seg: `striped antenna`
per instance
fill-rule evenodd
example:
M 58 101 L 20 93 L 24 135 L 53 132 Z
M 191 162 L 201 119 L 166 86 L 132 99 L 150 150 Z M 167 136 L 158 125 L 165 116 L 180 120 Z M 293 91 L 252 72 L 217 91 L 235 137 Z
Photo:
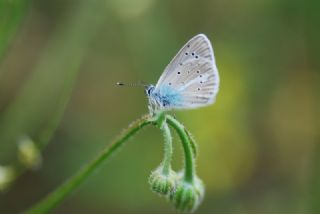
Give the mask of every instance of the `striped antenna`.
M 119 86 L 135 87 L 145 87 L 148 85 L 144 83 L 143 82 L 137 83 L 129 83 L 117 82 L 116 84 Z

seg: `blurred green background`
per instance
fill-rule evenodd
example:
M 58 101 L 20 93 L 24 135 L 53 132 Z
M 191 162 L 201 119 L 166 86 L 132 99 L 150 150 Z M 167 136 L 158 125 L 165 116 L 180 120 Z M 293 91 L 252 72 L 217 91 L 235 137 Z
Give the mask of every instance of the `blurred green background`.
M 320 213 L 320 152 L 319 107 L 320 7 L 318 1 L 278 0 L 209 1 L 163 0 L 36 0 L 32 1 L 16 0 L 0 0 L 0 166 L 9 165 L 17 160 L 17 142 L 21 136 L 30 136 L 39 147 L 44 147 L 42 168 L 25 173 L 6 191 L 0 194 L 0 213 L 18 213 L 30 206 L 71 176 L 125 128 L 129 123 L 147 112 L 147 102 L 142 88 L 120 88 L 115 85 L 116 81 L 156 83 L 164 68 L 183 44 L 197 33 L 205 33 L 213 43 L 222 84 L 215 105 L 195 110 L 177 112 L 177 118 L 187 126 L 198 142 L 200 155 L 197 162 L 197 172 L 206 185 L 206 197 L 196 213 L 253 214 Z M 170 204 L 149 190 L 147 179 L 150 173 L 161 162 L 163 151 L 162 136 L 158 129 L 149 127 L 137 136 L 52 213 L 176 213 Z M 175 138 L 174 168 L 178 170 L 183 165 L 179 141 Z

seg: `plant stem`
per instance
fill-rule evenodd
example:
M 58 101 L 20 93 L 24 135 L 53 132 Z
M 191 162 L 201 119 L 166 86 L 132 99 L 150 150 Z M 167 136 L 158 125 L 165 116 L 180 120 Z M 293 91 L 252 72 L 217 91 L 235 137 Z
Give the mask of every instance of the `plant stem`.
M 165 175 L 168 175 L 171 169 L 171 163 L 173 151 L 172 144 L 172 138 L 170 130 L 168 125 L 165 120 L 161 127 L 162 132 L 163 130 L 164 138 L 164 154 L 163 165 L 163 169 L 162 173 Z
M 121 135 L 118 139 L 113 142 L 109 147 L 109 145 L 94 159 L 90 163 L 83 167 L 80 171 L 51 193 L 46 197 L 25 212 L 25 213 L 30 214 L 46 213 L 51 210 L 55 207 L 61 202 L 86 179 L 90 175 L 100 166 L 101 166 L 103 162 L 110 158 L 112 154 L 119 150 L 119 148 L 127 142 L 130 137 L 131 137 L 144 127 L 152 123 L 154 121 L 151 121 L 149 115 L 146 115 L 141 118 L 135 122 L 130 125 Z
M 6 51 L 7 50 L 18 31 L 21 25 L 24 20 L 23 19 L 28 9 L 29 9 L 30 1 L 18 0 L 14 0 L 12 1 L 1 1 L 0 4 L 1 24 L 0 45 L 0 62 L 2 61 Z M 5 69 L 1 70 L 0 71 L 0 78 L 1 76 Z
M 71 95 L 75 81 L 76 81 L 80 63 L 75 63 L 65 75 L 64 80 L 63 86 L 60 97 L 58 98 L 56 111 L 53 114 L 52 119 L 50 119 L 48 124 L 45 129 L 41 134 L 36 140 L 37 144 L 37 148 L 39 149 L 39 155 L 41 155 L 42 150 L 44 150 L 47 145 L 50 141 L 58 126 L 62 118 Z M 30 168 L 23 163 L 18 159 L 10 164 L 15 172 L 8 186 L 12 185 L 16 180 Z
M 184 180 L 189 183 L 192 183 L 194 178 L 195 173 L 195 169 L 194 162 L 192 145 L 191 145 L 189 137 L 183 125 L 179 122 L 173 117 L 169 115 L 166 115 L 166 120 L 168 123 L 170 125 L 176 130 L 182 142 L 183 147 L 185 155 L 185 169 Z
M 32 138 L 41 153 L 51 140 L 60 123 L 72 92 L 73 87 L 83 61 L 87 55 L 88 50 L 93 39 L 105 23 L 106 15 L 104 6 L 105 2 L 101 1 L 93 1 L 79 0 L 65 22 L 61 23 L 53 33 L 47 43 L 43 53 L 30 77 L 25 82 L 13 100 L 1 113 L 0 130 L 0 150 L 7 152 L 1 154 L 1 159 L 6 160 L 12 159 L 12 153 L 16 151 L 15 145 L 9 142 L 17 141 L 21 135 L 26 135 Z M 0 38 L 0 61 L 1 61 L 5 50 L 16 32 L 17 27 L 20 26 L 21 18 L 30 6 L 30 1 L 20 0 L 0 1 L 0 29 L 1 33 Z M 30 169 L 17 159 L 10 163 L 15 172 L 14 176 L 8 185 L 12 185 L 21 175 Z M 0 91 L 4 91 L 9 87 L 3 80 L 0 83 Z M 0 81 L 2 75 L 6 73 L 5 69 L 0 70 Z M 39 129 L 40 133 L 34 129 Z M 2 18 L 4 18 L 4 22 L 2 23 Z M 3 30 L 1 24 L 4 24 Z
M 189 140 L 190 143 L 192 148 L 194 158 L 195 157 L 198 155 L 197 146 L 197 145 L 191 133 L 185 128 L 184 129 L 185 131 L 188 136 Z
M 69 102 L 77 77 L 81 63 L 77 63 L 77 65 L 73 65 L 70 70 L 66 75 L 65 78 L 64 85 L 63 83 L 64 88 L 62 90 L 60 97 L 58 98 L 56 111 L 54 112 L 53 113 L 52 117 L 44 131 L 43 131 L 39 137 L 38 142 L 38 146 L 41 151 L 46 147 L 52 138 L 60 123 L 63 117 L 66 108 Z

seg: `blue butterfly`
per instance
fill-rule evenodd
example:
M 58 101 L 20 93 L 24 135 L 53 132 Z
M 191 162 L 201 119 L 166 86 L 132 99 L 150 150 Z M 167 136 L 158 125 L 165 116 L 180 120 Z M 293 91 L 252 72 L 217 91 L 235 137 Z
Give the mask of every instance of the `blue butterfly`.
M 177 109 L 191 109 L 209 105 L 215 102 L 214 101 L 219 89 L 219 83 L 220 81 L 212 46 L 208 38 L 203 34 L 198 34 L 188 41 L 166 67 L 163 73 L 155 86 L 153 85 L 147 85 L 145 89 L 149 102 L 149 109 L 152 114 L 166 110 Z

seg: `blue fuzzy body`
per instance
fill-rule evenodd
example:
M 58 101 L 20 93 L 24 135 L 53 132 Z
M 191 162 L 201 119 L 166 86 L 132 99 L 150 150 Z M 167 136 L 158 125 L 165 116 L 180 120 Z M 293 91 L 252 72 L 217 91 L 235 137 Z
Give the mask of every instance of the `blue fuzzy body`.
M 172 109 L 170 108 L 176 107 L 180 105 L 182 101 L 182 96 L 180 92 L 176 90 L 169 86 L 160 86 L 159 88 L 155 88 L 152 84 L 146 90 L 149 100 L 149 104 L 152 111 L 159 110 Z

